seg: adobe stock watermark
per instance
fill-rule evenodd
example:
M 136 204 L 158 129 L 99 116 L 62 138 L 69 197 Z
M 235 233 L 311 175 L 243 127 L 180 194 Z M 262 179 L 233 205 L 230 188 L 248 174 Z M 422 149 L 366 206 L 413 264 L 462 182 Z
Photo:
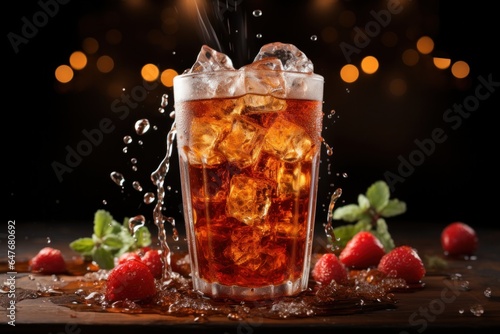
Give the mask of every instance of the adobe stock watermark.
M 100 120 L 97 127 L 90 129 L 83 129 L 81 132 L 83 138 L 74 146 L 66 145 L 65 149 L 66 155 L 63 162 L 57 161 L 52 161 L 51 166 L 59 182 L 63 182 L 64 176 L 73 172 L 82 162 L 84 158 L 90 156 L 95 149 L 103 143 L 105 135 L 113 133 L 116 127 L 112 119 L 105 117 Z M 150 91 L 156 89 L 159 85 L 157 81 L 151 82 L 143 81 L 142 85 L 138 85 L 132 88 L 129 93 L 123 92 L 120 97 L 116 99 L 111 103 L 110 108 L 113 113 L 118 115 L 118 118 L 123 121 L 130 115 L 130 111 L 138 107 L 140 102 L 144 101 L 147 97 Z
M 21 17 L 21 26 L 17 33 L 12 31 L 7 33 L 7 37 L 13 49 L 15 54 L 19 53 L 21 45 L 25 45 L 29 43 L 29 41 L 36 37 L 40 30 L 47 25 L 50 19 L 55 17 L 59 13 L 60 5 L 66 5 L 71 0 L 39 0 L 37 3 L 40 10 L 36 11 L 30 18 L 25 16 Z
M 353 39 L 354 46 L 346 42 L 341 42 L 339 46 L 348 64 L 352 62 L 351 56 L 354 54 L 358 54 L 371 43 L 372 39 L 378 36 L 382 31 L 385 28 L 392 22 L 392 16 L 401 13 L 404 9 L 404 8 L 400 0 L 388 0 L 386 8 L 379 11 L 371 10 L 370 14 L 373 19 L 365 24 L 364 31 L 360 28 L 356 26 L 353 29 L 355 33 Z M 411 2 L 411 0 L 406 1 Z
M 442 118 L 445 123 L 449 128 L 436 127 L 431 132 L 428 138 L 418 139 L 413 140 L 416 148 L 405 156 L 401 155 L 398 156 L 399 163 L 396 172 L 388 171 L 384 172 L 384 179 L 389 186 L 391 191 L 394 191 L 397 184 L 402 183 L 414 173 L 416 168 L 420 166 L 435 152 L 437 145 L 445 142 L 448 138 L 449 129 L 456 130 L 460 128 L 464 120 L 468 119 L 480 106 L 482 102 L 488 99 L 496 90 L 500 85 L 500 81 L 494 81 L 491 72 L 486 78 L 482 76 L 478 77 L 479 84 L 475 88 L 473 93 L 465 97 L 461 103 L 456 103 L 450 108 L 444 111 Z
M 443 282 L 445 286 L 441 291 L 439 297 L 431 300 L 427 305 L 419 307 L 417 311 L 413 312 L 408 319 L 408 324 L 413 327 L 416 327 L 416 332 L 423 333 L 428 328 L 429 324 L 435 321 L 445 310 L 448 305 L 456 301 L 459 295 L 464 291 L 468 291 L 468 284 L 462 280 L 461 275 L 456 274 L 445 280 Z M 398 334 L 409 334 L 409 332 L 403 330 Z

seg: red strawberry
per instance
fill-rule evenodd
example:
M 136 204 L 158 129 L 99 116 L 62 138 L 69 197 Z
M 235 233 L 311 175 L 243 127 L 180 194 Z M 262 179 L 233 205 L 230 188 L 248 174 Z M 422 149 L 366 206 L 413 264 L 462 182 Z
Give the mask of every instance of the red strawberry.
M 478 245 L 478 238 L 476 233 L 474 229 L 468 225 L 462 222 L 453 222 L 445 227 L 442 231 L 441 236 L 441 242 L 442 248 L 445 254 L 453 256 L 458 255 L 473 255 L 477 249 Z
M 312 272 L 312 276 L 314 280 L 322 284 L 329 284 L 333 279 L 339 284 L 346 284 L 348 280 L 348 275 L 346 267 L 340 261 L 337 256 L 333 253 L 324 253 L 318 260 L 315 264 Z
M 131 260 L 136 260 L 141 261 L 141 257 L 135 252 L 127 252 L 118 257 L 117 262 L 117 264 L 120 264 L 126 261 Z
M 382 257 L 378 265 L 378 269 L 391 277 L 403 278 L 408 284 L 418 283 L 425 275 L 426 271 L 423 263 L 416 250 L 410 246 L 404 245 L 393 249 Z
M 139 301 L 148 299 L 155 295 L 156 291 L 155 279 L 146 264 L 145 264 L 140 261 L 130 260 L 122 263 L 113 268 L 109 273 L 106 285 L 105 297 L 110 302 L 121 300 Z
M 339 256 L 340 261 L 349 268 L 364 269 L 377 266 L 380 260 L 385 253 L 384 247 L 377 237 L 376 237 L 371 233 L 367 231 L 360 231 L 352 239 L 347 242 L 345 247 L 341 252 Z
M 150 249 L 145 252 L 145 254 L 141 257 L 141 261 L 146 264 L 149 268 L 154 277 L 158 279 L 162 277 L 163 268 L 163 264 L 161 260 L 161 251 L 157 250 Z
M 29 262 L 31 272 L 36 272 L 42 274 L 61 274 L 67 272 L 66 264 L 61 252 L 59 249 L 55 249 L 51 247 L 46 247 L 41 249 L 37 255 L 35 255 Z

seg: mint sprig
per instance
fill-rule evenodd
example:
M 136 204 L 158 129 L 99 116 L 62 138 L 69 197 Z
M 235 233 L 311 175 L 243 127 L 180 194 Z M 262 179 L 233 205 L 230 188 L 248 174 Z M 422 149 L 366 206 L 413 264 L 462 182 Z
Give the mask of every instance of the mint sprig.
M 332 220 L 343 220 L 352 224 L 341 225 L 332 229 L 337 240 L 336 247 L 341 248 L 345 247 L 346 243 L 357 233 L 364 230 L 373 233 L 382 243 L 386 251 L 392 250 L 395 246 L 394 242 L 389 232 L 387 223 L 384 218 L 392 217 L 406 212 L 406 203 L 397 199 L 390 199 L 390 191 L 388 185 L 383 181 L 375 181 L 367 190 L 365 194 L 358 195 L 358 204 L 350 204 L 334 209 L 332 216 Z
M 76 239 L 69 244 L 70 248 L 79 253 L 87 259 L 95 262 L 101 269 L 112 269 L 114 266 L 114 259 L 127 252 L 151 245 L 151 234 L 146 226 L 142 226 L 138 228 L 131 234 L 129 224 L 129 218 L 125 218 L 122 224 L 117 222 L 107 210 L 97 210 L 94 216 L 93 233 L 91 237 L 85 237 Z

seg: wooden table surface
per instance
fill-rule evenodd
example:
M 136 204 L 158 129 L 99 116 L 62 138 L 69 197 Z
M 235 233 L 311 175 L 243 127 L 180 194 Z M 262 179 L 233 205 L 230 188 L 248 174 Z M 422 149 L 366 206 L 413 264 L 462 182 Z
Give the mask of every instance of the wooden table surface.
M 425 263 L 429 257 L 446 258 L 447 267 L 439 270 L 431 269 L 423 280 L 425 288 L 410 292 L 396 293 L 397 304 L 395 308 L 347 315 L 319 316 L 306 318 L 230 320 L 221 316 L 210 317 L 202 322 L 196 322 L 193 317 L 176 317 L 164 315 L 80 312 L 52 303 L 49 297 L 21 300 L 16 305 L 14 326 L 9 325 L 8 311 L 5 306 L 6 293 L 0 295 L 4 302 L 0 309 L 0 333 L 73 333 L 77 334 L 113 332 L 120 333 L 136 333 L 143 330 L 145 334 L 154 333 L 275 333 L 295 331 L 309 331 L 313 334 L 322 333 L 358 333 L 374 330 L 383 333 L 460 333 L 489 332 L 500 329 L 500 229 L 476 228 L 479 238 L 479 249 L 475 257 L 468 259 L 450 259 L 443 256 L 439 241 L 439 235 L 446 222 L 430 223 L 389 223 L 389 229 L 397 245 L 407 244 L 416 248 Z M 16 232 L 16 261 L 22 261 L 32 256 L 50 240 L 50 245 L 62 249 L 68 257 L 72 255 L 67 243 L 78 237 L 86 236 L 92 228 L 81 224 L 35 224 L 19 223 Z M 37 283 L 50 280 L 51 276 L 31 278 L 25 273 L 18 273 L 16 280 L 16 289 L 36 289 Z M 6 239 L 0 238 L 0 262 L 5 262 L 7 258 Z M 0 279 L 5 283 L 8 278 L 5 271 L 0 273 Z M 316 233 L 316 239 L 321 242 L 322 236 Z M 482 310 L 482 313 L 475 313 L 470 310 Z M 68 281 L 76 278 L 62 277 Z

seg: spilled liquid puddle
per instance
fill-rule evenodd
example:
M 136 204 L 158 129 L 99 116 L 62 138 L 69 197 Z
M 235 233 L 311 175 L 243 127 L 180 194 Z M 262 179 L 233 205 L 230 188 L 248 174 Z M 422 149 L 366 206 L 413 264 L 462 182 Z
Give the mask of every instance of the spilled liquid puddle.
M 81 262 L 68 263 L 68 274 L 75 279 L 63 280 L 58 276 L 52 275 L 53 284 L 37 284 L 38 288 L 34 290 L 18 288 L 18 300 L 26 299 L 47 298 L 56 305 L 63 306 L 78 312 L 95 312 L 137 314 L 153 314 L 177 317 L 193 317 L 194 322 L 210 321 L 210 317 L 221 316 L 233 320 L 240 320 L 257 317 L 272 319 L 304 318 L 308 317 L 342 315 L 369 312 L 396 308 L 397 302 L 394 293 L 410 292 L 423 288 L 423 284 L 408 286 L 403 279 L 390 278 L 375 269 L 367 270 L 350 270 L 349 282 L 345 285 L 333 284 L 322 286 L 311 280 L 307 290 L 293 297 L 282 297 L 271 300 L 244 302 L 225 300 L 217 300 L 205 297 L 193 291 L 189 274 L 190 270 L 187 253 L 171 253 L 172 269 L 168 286 L 157 280 L 157 294 L 149 300 L 141 302 L 123 301 L 108 303 L 104 297 L 107 271 L 93 267 L 91 263 Z M 36 283 L 40 276 L 30 274 L 28 278 Z M 3 298 L 5 294 L 0 294 L 0 306 Z M 19 269 L 23 268 L 21 263 Z

